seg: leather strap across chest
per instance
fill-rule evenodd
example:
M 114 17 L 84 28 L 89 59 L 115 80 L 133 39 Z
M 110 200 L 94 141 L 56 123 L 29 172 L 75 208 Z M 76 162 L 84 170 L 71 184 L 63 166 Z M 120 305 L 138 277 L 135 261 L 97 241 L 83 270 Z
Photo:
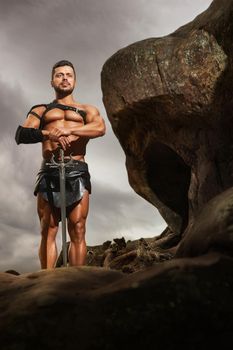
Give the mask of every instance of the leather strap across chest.
M 48 111 L 57 108 L 66 111 L 66 110 L 70 110 L 75 112 L 81 116 L 83 119 L 85 125 L 86 123 L 86 113 L 85 111 L 72 106 L 65 105 L 54 102 L 47 104 L 34 105 L 31 109 L 27 115 L 31 114 L 40 119 L 40 127 L 38 128 L 42 129 L 44 125 L 44 119 L 45 115 Z M 42 106 L 46 107 L 46 108 L 41 117 L 35 112 L 33 111 L 32 110 L 37 107 L 39 107 Z

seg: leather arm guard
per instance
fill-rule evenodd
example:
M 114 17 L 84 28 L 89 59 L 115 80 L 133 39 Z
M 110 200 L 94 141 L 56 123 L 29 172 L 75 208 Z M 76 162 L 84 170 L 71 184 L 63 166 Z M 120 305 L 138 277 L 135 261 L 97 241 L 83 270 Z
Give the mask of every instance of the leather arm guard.
M 18 145 L 22 143 L 27 144 L 29 144 L 41 142 L 43 141 L 43 134 L 41 130 L 39 129 L 33 128 L 29 128 L 23 127 L 20 125 L 19 125 L 16 131 L 15 138 L 15 140 Z

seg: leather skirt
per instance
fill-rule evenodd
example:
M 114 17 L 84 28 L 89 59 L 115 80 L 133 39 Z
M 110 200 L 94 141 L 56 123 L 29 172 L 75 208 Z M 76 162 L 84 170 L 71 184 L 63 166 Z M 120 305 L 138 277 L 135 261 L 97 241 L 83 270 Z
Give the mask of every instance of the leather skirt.
M 86 189 L 91 194 L 91 188 L 90 175 L 88 169 L 88 164 L 82 161 L 74 160 L 65 164 L 65 177 L 66 199 L 66 207 L 71 206 L 82 198 Z M 38 192 L 42 194 L 43 198 L 49 202 L 52 207 L 60 208 L 61 206 L 60 190 L 59 169 L 53 162 L 48 162 L 43 160 L 41 167 L 37 175 L 35 188 L 34 195 L 36 196 Z

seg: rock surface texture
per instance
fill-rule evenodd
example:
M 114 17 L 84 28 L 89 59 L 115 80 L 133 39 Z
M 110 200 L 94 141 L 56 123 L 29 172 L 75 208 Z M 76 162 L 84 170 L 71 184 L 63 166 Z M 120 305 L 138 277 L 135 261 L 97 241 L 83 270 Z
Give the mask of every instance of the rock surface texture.
M 232 275 L 233 259 L 216 253 L 211 253 L 195 258 L 174 259 L 128 275 L 111 269 L 92 267 L 78 267 L 58 268 L 54 270 L 44 270 L 17 276 L 7 273 L 0 273 L 0 337 L 2 350 L 39 350 L 43 349 L 70 350 L 76 349 L 85 350 L 137 349 L 154 348 L 159 350 L 183 349 L 187 350 L 206 349 L 214 348 L 227 349 L 233 340 L 233 320 L 232 316 L 233 310 L 232 298 L 233 286 Z
M 104 104 L 113 129 L 125 153 L 129 182 L 134 190 L 157 208 L 174 234 L 182 235 L 188 226 L 193 223 L 198 212 L 210 199 L 233 185 L 233 130 L 232 126 L 233 118 L 233 71 L 232 67 L 233 51 L 233 0 L 215 0 L 206 11 L 198 16 L 190 23 L 180 28 L 170 35 L 160 38 L 152 38 L 137 42 L 120 50 L 107 60 L 103 67 L 101 77 Z

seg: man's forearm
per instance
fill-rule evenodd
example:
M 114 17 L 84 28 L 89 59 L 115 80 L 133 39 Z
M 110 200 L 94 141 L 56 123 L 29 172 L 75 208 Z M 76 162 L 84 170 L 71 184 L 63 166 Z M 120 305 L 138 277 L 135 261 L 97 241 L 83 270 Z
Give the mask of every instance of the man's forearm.
M 41 132 L 42 130 L 43 137 L 43 141 L 50 139 L 49 138 L 49 131 L 45 130 L 42 129 Z
M 71 135 L 82 137 L 94 138 L 102 136 L 105 134 L 105 126 L 101 124 L 97 123 L 90 123 L 88 124 L 87 124 L 78 128 L 73 129 L 70 129 Z
M 50 140 L 54 142 L 58 142 L 65 151 L 69 146 L 70 148 L 70 142 L 69 137 L 63 136 L 58 137 L 51 132 L 47 130 L 41 130 L 37 128 L 22 127 L 21 125 L 17 128 L 15 136 L 15 140 L 18 145 L 21 144 L 32 144 L 45 141 Z

